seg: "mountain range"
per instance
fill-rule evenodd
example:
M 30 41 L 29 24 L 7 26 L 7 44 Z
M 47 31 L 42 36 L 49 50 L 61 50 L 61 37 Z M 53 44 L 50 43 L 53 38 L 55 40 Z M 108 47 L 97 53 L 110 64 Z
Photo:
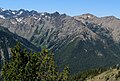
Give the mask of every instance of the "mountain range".
M 71 73 L 77 73 L 78 71 L 82 71 L 94 68 L 103 67 L 109 67 L 120 63 L 120 31 L 120 19 L 117 18 L 113 16 L 99 17 L 93 15 L 89 13 L 77 16 L 70 16 L 65 14 L 61 14 L 57 12 L 53 13 L 49 13 L 45 12 L 40 13 L 34 10 L 30 11 L 22 9 L 18 10 L 8 10 L 1 8 L 0 11 L 0 24 L 1 28 L 9 29 L 5 32 L 8 34 L 7 32 L 11 32 L 13 36 L 6 35 L 12 37 L 16 36 L 21 38 L 28 42 L 31 42 L 36 48 L 43 48 L 45 47 L 49 49 L 54 52 L 55 56 L 55 60 L 59 67 L 63 67 L 67 65 L 71 68 Z

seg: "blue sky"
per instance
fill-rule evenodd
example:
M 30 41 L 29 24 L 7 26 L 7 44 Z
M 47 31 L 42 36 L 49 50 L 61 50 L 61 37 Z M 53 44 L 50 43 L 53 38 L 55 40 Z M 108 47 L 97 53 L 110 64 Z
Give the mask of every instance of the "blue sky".
M 48 12 L 52 13 L 56 11 L 60 12 L 61 13 L 65 13 L 72 16 L 79 15 L 86 13 L 90 13 L 95 15 L 98 16 L 115 16 L 120 18 L 120 0 L 0 0 L 0 7 L 7 9 L 11 9 L 15 10 L 18 9 L 16 10 L 23 8 L 21 9 L 34 10 L 41 12 Z

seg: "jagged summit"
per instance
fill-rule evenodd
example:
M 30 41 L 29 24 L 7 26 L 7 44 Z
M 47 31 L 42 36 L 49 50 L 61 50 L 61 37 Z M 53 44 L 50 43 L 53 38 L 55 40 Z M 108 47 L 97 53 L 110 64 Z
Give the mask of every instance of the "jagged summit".
M 29 16 L 40 15 L 38 16 L 43 15 L 60 15 L 59 12 L 50 13 L 44 12 L 38 12 L 34 10 L 29 11 L 29 10 L 22 9 L 16 10 L 10 10 L 9 8 L 9 10 L 2 8 L 0 8 L 0 15 L 1 15 L 8 18 L 15 17 Z
M 0 11 L 5 11 L 7 9 L 1 8 L 0 7 Z
M 4 18 L 3 19 L 7 18 L 20 17 L 33 16 L 37 15 L 38 16 L 43 15 L 47 15 L 51 16 L 49 15 L 53 16 L 62 15 L 67 15 L 65 14 L 61 14 L 58 12 L 57 11 L 53 13 L 42 12 L 38 12 L 34 10 L 29 11 L 29 10 L 22 9 L 16 10 L 12 10 L 8 9 L 0 8 L 0 18 Z M 88 19 L 91 19 L 96 18 L 98 17 L 94 15 L 89 13 L 85 13 L 87 14 L 83 14 L 78 16 L 74 16 L 74 19 L 75 17 L 78 21 L 80 18 Z M 106 19 L 107 18 L 117 18 L 114 16 L 105 16 Z M 104 17 L 100 17 L 103 18 L 104 18 Z

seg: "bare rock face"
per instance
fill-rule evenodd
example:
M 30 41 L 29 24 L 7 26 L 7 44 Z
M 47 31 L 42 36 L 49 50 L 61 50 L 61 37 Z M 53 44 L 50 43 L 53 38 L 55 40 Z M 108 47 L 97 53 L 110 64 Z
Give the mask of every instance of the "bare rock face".
M 22 10 L 16 11 L 10 11 L 6 10 L 6 12 L 4 11 L 3 10 L 0 14 L 5 17 L 4 19 L 2 18 L 0 19 L 1 23 L 2 26 L 6 27 L 12 32 L 18 34 L 18 35 L 23 37 L 30 41 L 34 44 L 40 46 L 46 46 L 50 48 L 51 49 L 56 49 L 68 41 L 72 41 L 77 38 L 79 38 L 81 40 L 90 39 L 94 39 L 96 38 L 96 34 L 87 28 L 82 22 L 78 21 L 72 17 L 68 16 L 65 14 L 60 14 L 57 12 L 51 14 L 47 13 L 38 13 L 34 11 L 29 11 L 21 9 Z M 83 33 L 88 33 L 88 34 L 85 39 L 84 36 L 81 34 Z M 11 16 L 7 16 L 2 12 L 11 14 Z
M 47 48 L 52 50 L 55 54 L 55 59 L 57 64 L 58 63 L 62 68 L 62 66 L 69 65 L 72 73 L 79 72 L 77 71 L 93 68 L 108 66 L 114 65 L 120 63 L 120 42 L 120 31 L 120 20 L 114 17 L 115 16 L 101 17 L 97 17 L 91 14 L 84 14 L 80 16 L 78 16 L 72 17 L 65 14 L 60 14 L 57 12 L 53 13 L 49 13 L 43 12 L 44 13 L 39 13 L 33 10 L 31 11 L 26 10 L 22 9 L 18 10 L 10 10 L 0 9 L 0 25 L 5 27 L 6 28 L 11 32 L 20 36 L 26 39 L 38 47 L 43 47 L 41 48 L 47 47 Z
M 120 31 L 119 33 L 120 29 L 120 19 L 117 18 L 113 16 L 99 17 L 94 16 L 94 15 L 89 14 L 85 14 L 80 16 L 77 16 L 73 17 L 79 21 L 85 22 L 88 21 L 88 22 L 97 24 L 103 26 L 103 27 L 108 29 L 111 33 L 112 37 L 115 42 L 120 42 Z

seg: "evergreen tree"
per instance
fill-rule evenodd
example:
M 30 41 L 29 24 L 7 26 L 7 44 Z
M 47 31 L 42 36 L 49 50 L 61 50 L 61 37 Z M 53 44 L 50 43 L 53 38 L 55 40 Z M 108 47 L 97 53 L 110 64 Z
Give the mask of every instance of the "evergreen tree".
M 8 62 L 6 62 L 5 60 L 4 65 L 2 68 L 2 76 L 4 80 L 5 81 L 68 81 L 69 75 L 69 70 L 67 66 L 63 71 L 63 72 L 59 73 L 61 72 L 57 71 L 57 68 L 54 62 L 54 55 L 46 49 L 45 49 L 40 52 L 36 53 L 37 52 L 32 53 L 31 51 L 31 53 L 26 50 L 27 49 L 22 49 L 22 47 L 19 42 L 12 50 L 11 48 L 11 60 Z

